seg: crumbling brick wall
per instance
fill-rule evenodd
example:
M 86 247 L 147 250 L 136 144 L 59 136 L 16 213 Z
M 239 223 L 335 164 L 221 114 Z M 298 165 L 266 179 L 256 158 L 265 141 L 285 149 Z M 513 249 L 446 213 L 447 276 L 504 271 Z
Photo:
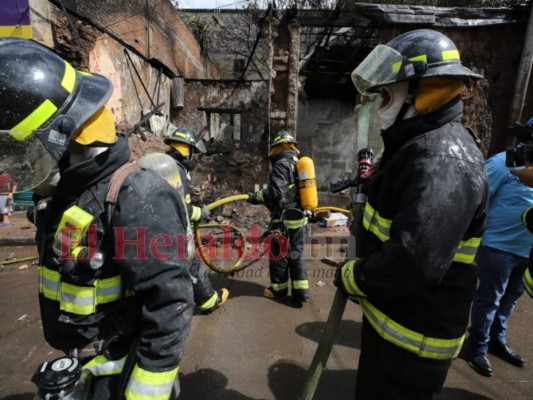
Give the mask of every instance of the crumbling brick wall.
M 171 109 L 171 80 L 175 75 L 190 78 L 216 78 L 219 74 L 213 64 L 203 57 L 194 37 L 182 21 L 178 12 L 174 9 L 169 0 L 100 0 L 86 1 L 78 0 L 50 1 L 30 0 L 31 16 L 34 39 L 52 48 L 79 69 L 103 74 L 112 80 L 115 90 L 107 105 L 112 111 L 121 131 L 130 128 L 141 119 L 143 110 L 154 110 L 156 105 L 164 103 L 160 111 L 169 117 Z

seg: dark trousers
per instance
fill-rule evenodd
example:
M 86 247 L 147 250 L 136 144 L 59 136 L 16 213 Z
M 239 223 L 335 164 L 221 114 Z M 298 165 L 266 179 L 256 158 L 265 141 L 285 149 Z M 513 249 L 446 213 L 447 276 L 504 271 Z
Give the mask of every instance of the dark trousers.
M 193 289 L 194 301 L 196 305 L 200 307 L 210 299 L 214 295 L 215 291 L 208 274 L 203 266 L 202 261 L 195 256 L 192 261 L 191 270 L 191 274 L 193 278 Z
M 506 343 L 507 322 L 510 317 L 519 298 L 524 292 L 524 286 L 522 281 L 529 259 L 487 246 L 480 246 L 476 258 L 479 269 L 479 284 L 473 300 L 471 315 L 471 325 L 469 329 L 469 344 L 473 353 L 487 354 L 489 340 L 494 340 L 501 343 Z
M 361 349 L 356 386 L 355 400 L 431 400 L 441 391 L 451 364 L 451 360 L 442 361 L 429 359 L 420 357 L 385 340 L 376 332 L 367 319 L 363 318 Z
M 279 238 L 275 235 L 271 235 L 270 245 L 269 266 L 271 283 L 275 285 L 280 284 L 288 283 L 289 276 L 293 284 L 293 294 L 297 291 L 304 293 L 308 293 L 308 289 L 294 288 L 298 282 L 307 281 L 307 272 L 304 259 L 304 249 L 306 230 L 306 226 L 296 229 L 285 229 L 281 230 L 283 238 Z M 276 229 L 275 225 L 272 230 Z

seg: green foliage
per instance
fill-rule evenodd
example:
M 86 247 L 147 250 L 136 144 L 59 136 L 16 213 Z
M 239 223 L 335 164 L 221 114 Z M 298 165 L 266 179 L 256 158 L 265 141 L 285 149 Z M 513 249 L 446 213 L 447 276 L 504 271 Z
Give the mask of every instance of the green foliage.
M 196 39 L 200 47 L 202 55 L 209 58 L 209 53 L 211 52 L 214 40 L 213 41 L 213 36 L 209 22 L 192 14 L 187 17 L 186 23 Z

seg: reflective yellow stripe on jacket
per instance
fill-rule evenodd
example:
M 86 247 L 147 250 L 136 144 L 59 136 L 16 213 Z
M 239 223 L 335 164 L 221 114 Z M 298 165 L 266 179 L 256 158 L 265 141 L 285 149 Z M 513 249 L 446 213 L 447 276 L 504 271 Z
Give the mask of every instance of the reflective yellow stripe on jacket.
M 87 378 L 91 376 L 104 376 L 120 374 L 124 366 L 125 362 L 127 356 L 117 360 L 111 360 L 107 359 L 104 355 L 98 355 L 85 364 L 82 368 L 82 377 Z
M 355 264 L 356 264 L 356 260 L 350 260 L 344 264 L 341 269 L 342 281 L 345 290 L 349 296 L 366 297 L 365 293 L 359 288 L 355 281 L 354 272 L 353 272 Z
M 461 349 L 464 339 L 464 335 L 456 339 L 441 339 L 428 337 L 411 330 L 392 320 L 374 306 L 365 298 L 359 298 L 364 314 L 378 334 L 384 339 L 404 349 L 412 352 L 421 357 L 433 359 L 445 360 L 457 357 Z
M 384 218 L 367 202 L 365 206 L 363 221 L 364 228 L 373 233 L 383 242 L 384 242 L 390 239 L 390 231 L 392 223 L 392 220 Z M 452 261 L 468 264 L 472 264 L 474 260 L 482 238 L 474 237 L 467 240 L 461 241 Z
M 192 206 L 192 211 L 190 216 L 189 217 L 190 220 L 193 221 L 199 221 L 201 218 L 202 210 L 201 208 L 196 206 Z
M 103 279 L 96 279 L 92 286 L 78 286 L 70 283 L 62 282 L 60 273 L 41 266 L 39 269 L 39 291 L 45 298 L 60 302 L 60 310 L 79 315 L 89 315 L 95 312 L 98 305 L 104 304 L 119 300 L 121 296 L 121 277 L 117 276 Z
M 523 279 L 523 283 L 528 294 L 533 298 L 533 277 L 532 277 L 530 272 L 529 269 L 526 269 Z
M 378 212 L 367 202 L 365 206 L 363 221 L 364 228 L 375 234 L 380 240 L 384 242 L 390 239 L 390 228 L 393 220 L 386 219 L 380 216 Z
M 364 314 L 378 334 L 384 339 L 392 343 L 397 346 L 412 352 L 422 357 L 442 360 L 455 358 L 458 354 L 464 340 L 464 336 L 456 339 L 441 339 L 428 337 L 407 328 L 391 319 L 385 314 L 371 304 L 364 292 L 360 289 L 355 281 L 354 270 L 357 260 L 350 260 L 344 264 L 341 269 L 343 285 L 347 294 L 361 305 Z
M 178 368 L 164 372 L 150 372 L 143 369 L 137 365 L 135 365 L 125 391 L 125 396 L 127 400 L 165 400 L 169 399 L 176 376 L 178 372 Z
M 474 237 L 464 241 L 461 241 L 453 259 L 454 262 L 459 262 L 467 264 L 471 264 L 473 263 L 481 241 L 481 238 L 477 237 Z

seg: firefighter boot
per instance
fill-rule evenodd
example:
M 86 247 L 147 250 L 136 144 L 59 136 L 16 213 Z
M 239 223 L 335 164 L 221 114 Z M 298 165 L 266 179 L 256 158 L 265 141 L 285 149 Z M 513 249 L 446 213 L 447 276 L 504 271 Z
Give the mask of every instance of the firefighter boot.
M 202 311 L 202 314 L 206 315 L 211 313 L 217 309 L 224 305 L 229 296 L 229 292 L 226 288 L 222 288 L 218 293 L 217 292 L 218 296 L 214 306 L 208 309 Z
M 269 288 L 265 288 L 263 292 L 263 297 L 269 298 L 282 297 L 286 296 L 288 294 L 288 290 L 287 289 L 279 291 L 274 290 L 272 287 L 267 287 Z

